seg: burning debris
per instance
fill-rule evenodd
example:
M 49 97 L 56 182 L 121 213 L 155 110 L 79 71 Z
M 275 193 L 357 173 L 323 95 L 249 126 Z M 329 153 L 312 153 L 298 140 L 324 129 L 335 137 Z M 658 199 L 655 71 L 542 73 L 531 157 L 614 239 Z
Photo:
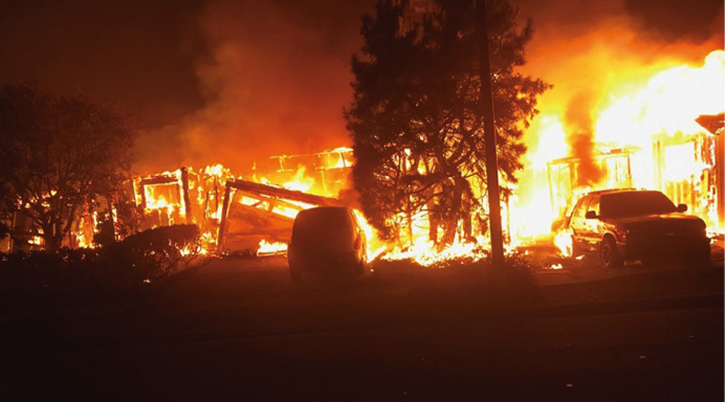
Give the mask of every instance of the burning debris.
M 202 254 L 208 253 L 216 243 L 216 231 L 218 227 L 224 185 L 232 176 L 231 172 L 220 165 L 213 165 L 198 171 L 184 167 L 172 172 L 165 172 L 161 174 L 137 178 L 132 180 L 133 200 L 135 206 L 136 216 L 129 217 L 141 230 L 161 226 L 168 226 L 181 223 L 190 224 L 196 224 L 200 229 L 202 244 Z
M 351 165 L 350 148 L 338 148 L 330 151 L 304 155 L 286 155 L 271 157 L 279 162 L 279 169 L 262 176 L 256 171 L 251 181 L 236 177 L 227 169 L 220 165 L 210 166 L 198 172 L 191 168 L 182 168 L 175 171 L 133 179 L 133 199 L 141 217 L 139 228 L 163 226 L 184 222 L 199 225 L 202 235 L 202 254 L 221 254 L 251 250 L 258 256 L 263 256 L 284 253 L 294 219 L 299 211 L 318 205 L 341 205 L 343 201 L 327 196 L 347 187 L 346 171 Z M 269 177 L 284 184 L 277 185 L 270 182 Z
M 228 180 L 225 185 L 224 198 L 219 229 L 217 239 L 217 252 L 222 252 L 234 242 L 254 234 L 268 236 L 278 242 L 289 239 L 294 219 L 299 211 L 315 206 L 330 205 L 341 205 L 338 200 L 274 186 L 242 180 Z M 238 229 L 229 229 L 236 226 Z
M 287 253 L 287 244 L 282 242 L 270 243 L 263 239 L 260 241 L 258 250 L 256 252 L 256 256 L 265 256 L 283 254 Z

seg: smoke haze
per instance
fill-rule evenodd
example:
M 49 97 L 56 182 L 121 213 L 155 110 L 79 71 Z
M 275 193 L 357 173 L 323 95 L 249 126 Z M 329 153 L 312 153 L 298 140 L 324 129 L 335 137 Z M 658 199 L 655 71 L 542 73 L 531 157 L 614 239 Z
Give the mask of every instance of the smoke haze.
M 199 168 L 206 164 L 223 163 L 242 175 L 256 162 L 269 162 L 269 156 L 312 151 L 349 144 L 341 111 L 352 99 L 349 59 L 361 47 L 360 16 L 373 11 L 375 0 L 313 0 L 309 1 L 279 0 L 127 0 L 123 2 L 28 0 L 7 0 L 0 3 L 0 84 L 34 79 L 60 94 L 81 90 L 93 96 L 123 104 L 148 127 L 137 144 L 138 173 L 152 173 L 188 165 Z M 572 99 L 581 91 L 597 94 L 597 107 L 624 92 L 628 83 L 665 67 L 683 63 L 699 63 L 709 51 L 723 48 L 723 0 L 684 2 L 652 0 L 510 0 L 520 7 L 519 18 L 533 18 L 536 31 L 528 50 L 528 64 L 519 71 L 549 81 L 555 87 L 540 98 L 540 111 L 563 118 Z M 531 149 L 536 150 L 537 121 L 533 122 L 528 141 Z
M 528 63 L 519 70 L 523 73 L 542 78 L 555 87 L 540 97 L 539 105 L 540 115 L 532 124 L 527 140 L 531 151 L 535 151 L 541 141 L 562 141 L 558 149 L 568 149 L 565 138 L 538 138 L 537 133 L 544 131 L 541 116 L 557 116 L 565 122 L 570 107 L 581 93 L 596 94 L 596 102 L 588 102 L 593 109 L 589 111 L 590 118 L 596 120 L 598 112 L 630 90 L 637 83 L 666 68 L 684 64 L 701 64 L 707 54 L 714 50 L 723 48 L 723 2 L 718 0 L 708 0 L 694 3 L 641 0 L 604 0 L 585 2 L 566 0 L 537 1 L 533 0 L 520 0 L 519 18 L 533 18 L 535 31 L 533 39 L 527 50 Z M 592 139 L 596 140 L 596 132 L 592 132 Z
M 154 166 L 183 165 L 199 166 L 221 163 L 239 173 L 248 173 L 255 161 L 259 166 L 272 162 L 268 158 L 273 155 L 316 152 L 349 144 L 342 112 L 351 95 L 349 86 L 352 79 L 349 66 L 350 56 L 359 48 L 358 27 L 341 25 L 328 16 L 314 14 L 313 10 L 265 1 L 211 1 L 206 7 L 201 19 L 202 30 L 211 54 L 199 62 L 197 69 L 200 90 L 205 100 L 205 106 L 179 123 L 148 134 L 138 148 L 147 154 L 140 159 L 150 162 L 147 166 L 140 165 L 141 170 L 154 171 Z M 338 5 L 323 9 L 328 13 L 344 13 Z M 362 12 L 359 7 L 353 7 L 348 13 Z M 152 155 L 164 155 L 162 160 Z

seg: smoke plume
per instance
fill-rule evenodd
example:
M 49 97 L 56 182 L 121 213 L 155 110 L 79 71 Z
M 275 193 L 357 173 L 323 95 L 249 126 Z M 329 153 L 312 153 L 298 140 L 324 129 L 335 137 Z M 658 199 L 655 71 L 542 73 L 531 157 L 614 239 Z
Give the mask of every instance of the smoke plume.
M 586 92 L 580 92 L 570 100 L 565 116 L 565 123 L 567 130 L 567 142 L 569 146 L 571 155 L 578 159 L 577 172 L 577 187 L 589 187 L 600 182 L 606 175 L 605 167 L 598 165 L 595 159 L 594 140 L 594 122 L 592 118 L 593 102 L 593 94 Z
M 335 21 L 335 14 L 344 21 L 356 21 L 363 12 L 360 6 L 330 3 L 323 8 L 282 1 L 244 1 L 216 0 L 208 3 L 199 21 L 210 53 L 199 61 L 197 69 L 200 90 L 205 100 L 205 106 L 180 122 L 148 134 L 137 147 L 142 152 L 140 170 L 150 171 L 173 168 L 183 165 L 199 167 L 220 162 L 236 173 L 249 174 L 253 166 L 262 171 L 276 169 L 272 155 L 311 153 L 346 145 L 349 141 L 342 113 L 343 107 L 351 101 L 349 85 L 352 79 L 349 64 L 350 57 L 359 47 L 359 23 L 348 26 Z
M 584 2 L 568 0 L 520 0 L 514 3 L 518 5 L 520 18 L 533 18 L 535 32 L 527 51 L 527 64 L 519 68 L 522 73 L 542 78 L 555 86 L 539 98 L 539 117 L 532 122 L 527 141 L 531 152 L 535 152 L 539 144 L 546 143 L 546 149 L 557 148 L 565 152 L 568 145 L 564 137 L 539 138 L 539 134 L 546 131 L 546 119 L 551 116 L 563 117 L 568 111 L 572 100 L 582 92 L 597 94 L 597 102 L 590 102 L 591 107 L 606 108 L 611 100 L 617 99 L 628 92 L 635 84 L 667 68 L 684 65 L 699 65 L 711 51 L 723 48 L 723 5 L 721 0 L 710 0 L 684 5 L 680 2 L 660 2 L 652 0 L 601 0 Z M 596 121 L 601 110 L 593 109 L 589 111 L 590 117 Z M 565 157 L 563 153 L 551 157 Z M 598 137 L 595 130 L 592 138 Z
M 313 152 L 350 144 L 341 111 L 351 100 L 349 59 L 361 46 L 360 16 L 373 10 L 375 0 L 297 2 L 290 0 L 211 0 L 205 4 L 199 23 L 208 52 L 197 60 L 196 75 L 204 106 L 176 123 L 147 133 L 139 142 L 139 171 L 145 173 L 176 168 L 182 165 L 197 167 L 220 162 L 239 174 L 248 174 L 255 164 L 260 171 L 274 168 L 269 156 Z M 722 45 L 722 6 L 709 0 L 688 7 L 685 11 L 659 2 L 651 6 L 657 9 L 656 17 L 632 0 L 600 0 L 583 2 L 570 0 L 511 0 L 512 4 L 520 6 L 520 17 L 533 17 L 536 31 L 527 51 L 528 63 L 520 71 L 554 84 L 554 89 L 540 97 L 541 115 L 563 116 L 569 108 L 569 102 L 582 90 L 607 96 L 621 90 L 621 84 L 645 76 L 666 66 L 701 61 L 704 54 Z M 535 120 L 528 141 L 531 149 L 536 149 Z M 590 124 L 586 131 L 590 142 L 597 138 Z M 581 150 L 587 142 L 578 141 L 572 148 Z M 589 110 L 589 115 L 596 119 L 596 110 Z M 668 24 L 661 23 L 666 15 Z

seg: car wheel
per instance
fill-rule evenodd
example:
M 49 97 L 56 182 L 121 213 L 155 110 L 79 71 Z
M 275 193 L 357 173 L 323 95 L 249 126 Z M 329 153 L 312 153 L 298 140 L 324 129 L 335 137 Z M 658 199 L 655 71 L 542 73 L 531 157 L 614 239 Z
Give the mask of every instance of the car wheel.
M 623 266 L 623 261 L 619 253 L 617 248 L 616 243 L 612 237 L 607 236 L 600 242 L 599 251 L 599 255 L 601 264 L 606 268 L 615 268 Z

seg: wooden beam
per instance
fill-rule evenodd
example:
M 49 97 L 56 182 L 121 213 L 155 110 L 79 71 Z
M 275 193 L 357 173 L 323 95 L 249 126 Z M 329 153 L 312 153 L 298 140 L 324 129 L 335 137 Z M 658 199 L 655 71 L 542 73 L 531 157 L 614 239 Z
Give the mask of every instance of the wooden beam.
M 309 194 L 298 191 L 290 190 L 278 187 L 242 180 L 227 181 L 227 186 L 250 193 L 264 195 L 272 197 L 301 202 L 318 206 L 342 206 L 342 202 L 336 199 Z
M 151 185 L 164 184 L 173 183 L 178 181 L 177 177 L 175 176 L 161 175 L 163 176 L 156 176 L 145 178 L 140 181 L 141 186 Z
M 291 209 L 302 210 L 306 208 L 296 204 L 287 200 L 279 198 L 275 198 L 246 191 L 238 190 L 238 194 L 240 194 L 245 197 L 255 199 L 260 201 L 256 204 L 250 206 L 257 206 L 257 205 L 265 202 L 274 203 L 276 208 L 278 206 L 286 207 Z
M 188 224 L 192 224 L 193 222 L 192 210 L 191 205 L 189 191 L 189 184 L 188 171 L 186 167 L 181 167 L 181 175 L 182 187 L 183 199 L 185 208 L 186 222 Z
M 268 227 L 275 224 L 281 224 L 287 226 L 292 227 L 294 219 L 286 216 L 267 211 L 267 210 L 242 204 L 235 204 L 229 208 L 227 219 L 227 224 L 229 219 L 239 219 L 261 228 Z
M 231 189 L 234 189 L 266 202 L 275 202 L 281 205 L 305 209 L 288 201 L 295 201 L 316 206 L 340 206 L 344 204 L 339 200 L 305 193 L 243 180 L 233 179 L 226 182 L 224 200 L 221 215 L 221 220 L 217 240 L 217 252 L 221 253 L 224 243 L 230 211 L 233 209 L 234 217 L 244 220 L 256 226 L 265 226 L 261 223 L 265 219 L 273 219 L 286 225 L 292 226 L 294 219 L 255 207 L 234 202 L 234 208 L 230 208 L 231 202 Z
M 221 214 L 221 219 L 218 233 L 217 238 L 217 253 L 221 254 L 222 250 L 224 237 L 224 233 L 226 225 L 227 215 L 229 206 L 230 198 L 231 187 L 227 185 L 225 188 L 223 203 Z

